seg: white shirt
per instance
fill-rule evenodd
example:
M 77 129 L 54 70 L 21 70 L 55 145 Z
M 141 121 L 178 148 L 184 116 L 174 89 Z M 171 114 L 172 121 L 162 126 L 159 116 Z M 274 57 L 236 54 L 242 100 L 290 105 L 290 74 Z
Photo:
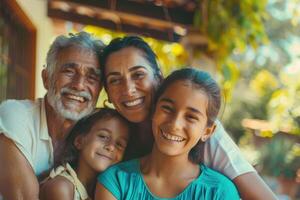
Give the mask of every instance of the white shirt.
M 245 158 L 242 154 L 238 147 L 230 137 L 224 129 L 221 123 L 216 119 L 216 129 L 211 137 L 205 142 L 204 147 L 204 163 L 208 166 L 216 170 L 230 178 L 232 180 L 238 176 L 246 173 L 253 172 L 257 172 L 252 166 Z
M 53 154 L 53 148 L 51 138 L 48 133 L 46 114 L 45 110 L 44 99 L 38 99 L 34 101 L 26 100 L 8 100 L 4 102 L 0 105 L 0 132 L 12 140 L 20 151 L 21 151 L 32 167 L 36 175 L 39 175 L 43 172 L 49 169 L 53 166 L 54 161 Z

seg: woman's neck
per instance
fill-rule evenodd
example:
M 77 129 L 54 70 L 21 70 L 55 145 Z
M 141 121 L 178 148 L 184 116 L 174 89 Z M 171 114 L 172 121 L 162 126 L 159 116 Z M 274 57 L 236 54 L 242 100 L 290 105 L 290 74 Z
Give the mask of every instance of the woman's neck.
M 151 123 L 151 119 L 150 121 L 149 119 L 145 121 L 140 123 L 136 124 L 134 132 L 135 132 L 137 139 L 137 143 L 147 155 L 148 154 L 151 152 L 153 144 L 154 139 L 153 137 Z
M 97 177 L 96 179 L 98 173 L 90 167 L 83 163 L 79 161 L 77 169 L 75 170 L 78 178 L 85 188 L 88 193 L 88 194 L 91 198 L 94 194 L 94 193 L 96 182 Z
M 150 138 L 152 138 L 152 127 L 151 120 L 148 119 L 140 123 L 137 123 L 136 126 L 138 134 L 138 138 L 139 137 L 141 141 L 146 140 Z

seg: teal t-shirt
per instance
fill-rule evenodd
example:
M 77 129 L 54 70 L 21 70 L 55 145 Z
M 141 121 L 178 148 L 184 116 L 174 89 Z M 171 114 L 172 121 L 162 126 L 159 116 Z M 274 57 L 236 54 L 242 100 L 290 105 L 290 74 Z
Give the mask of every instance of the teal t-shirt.
M 121 200 L 141 200 L 188 200 L 236 200 L 240 199 L 236 188 L 234 184 L 228 178 L 221 174 L 201 164 L 200 165 L 201 172 L 198 178 L 192 181 L 180 194 L 173 198 L 160 198 L 151 193 L 144 181 L 140 169 L 139 159 L 135 159 L 129 161 L 118 164 L 111 167 L 107 170 L 98 176 L 98 182 L 102 184 L 105 188 L 111 192 L 116 199 Z

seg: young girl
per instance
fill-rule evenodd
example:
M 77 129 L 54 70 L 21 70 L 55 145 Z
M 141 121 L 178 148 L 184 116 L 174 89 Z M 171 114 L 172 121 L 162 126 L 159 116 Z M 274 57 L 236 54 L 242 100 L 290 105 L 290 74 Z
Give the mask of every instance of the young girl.
M 202 158 L 200 155 L 202 145 L 212 134 L 215 128 L 215 120 L 219 111 L 220 105 L 220 90 L 216 82 L 212 79 L 208 73 L 190 68 L 185 68 L 174 72 L 166 79 L 158 90 L 156 100 L 154 114 L 152 120 L 152 129 L 155 142 L 150 154 L 142 158 L 129 161 L 113 166 L 98 177 L 98 182 L 95 195 L 95 200 L 126 199 L 177 199 L 175 200 L 198 199 L 209 200 L 214 199 L 231 200 L 240 199 L 237 190 L 232 182 L 226 177 L 200 163 Z
M 128 122 L 115 110 L 107 108 L 102 108 L 94 113 L 78 121 L 69 134 L 67 138 L 61 161 L 58 163 L 61 165 L 52 170 L 48 178 L 42 182 L 40 192 L 40 199 L 45 200 L 49 199 L 62 200 L 82 200 L 91 199 L 94 195 L 94 191 L 96 182 L 97 174 L 103 171 L 110 166 L 122 160 L 125 148 L 126 148 L 129 135 Z

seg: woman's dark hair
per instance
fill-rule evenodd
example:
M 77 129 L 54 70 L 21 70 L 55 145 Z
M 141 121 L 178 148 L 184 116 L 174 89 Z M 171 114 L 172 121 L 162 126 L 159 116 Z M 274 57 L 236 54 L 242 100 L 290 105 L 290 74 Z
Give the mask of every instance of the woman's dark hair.
M 78 135 L 86 135 L 88 134 L 95 123 L 99 123 L 99 120 L 103 120 L 113 118 L 117 118 L 123 122 L 129 125 L 129 122 L 123 117 L 115 110 L 110 108 L 99 108 L 101 109 L 96 109 L 93 113 L 79 120 L 71 130 L 66 138 L 64 148 L 61 157 L 61 159 L 55 164 L 56 166 L 68 163 L 74 168 L 77 168 L 78 161 L 79 155 L 79 150 L 75 147 L 74 142 Z
M 169 86 L 171 84 L 179 80 L 189 81 L 200 90 L 205 92 L 208 98 L 208 104 L 206 112 L 207 116 L 207 126 L 212 126 L 217 116 L 220 109 L 221 103 L 221 94 L 220 89 L 216 81 L 211 77 L 209 73 L 193 68 L 184 68 L 175 71 L 168 76 L 163 82 L 159 88 L 156 94 L 155 101 L 155 105 L 161 96 Z M 202 149 L 202 144 L 201 140 L 193 147 L 189 153 L 189 158 L 192 162 L 199 163 L 202 157 L 200 153 L 201 153 Z M 184 97 L 187 98 L 189 97 Z
M 154 72 L 154 76 L 159 78 L 160 79 L 162 78 L 162 74 L 159 67 L 156 59 L 157 57 L 156 55 L 149 45 L 141 38 L 137 36 L 125 36 L 125 37 L 113 39 L 103 50 L 100 56 L 101 74 L 102 75 L 101 79 L 103 82 L 104 87 L 106 87 L 105 71 L 105 67 L 107 59 L 109 55 L 120 50 L 124 48 L 130 47 L 134 47 L 142 51 L 144 55 L 146 60 L 148 61 Z

